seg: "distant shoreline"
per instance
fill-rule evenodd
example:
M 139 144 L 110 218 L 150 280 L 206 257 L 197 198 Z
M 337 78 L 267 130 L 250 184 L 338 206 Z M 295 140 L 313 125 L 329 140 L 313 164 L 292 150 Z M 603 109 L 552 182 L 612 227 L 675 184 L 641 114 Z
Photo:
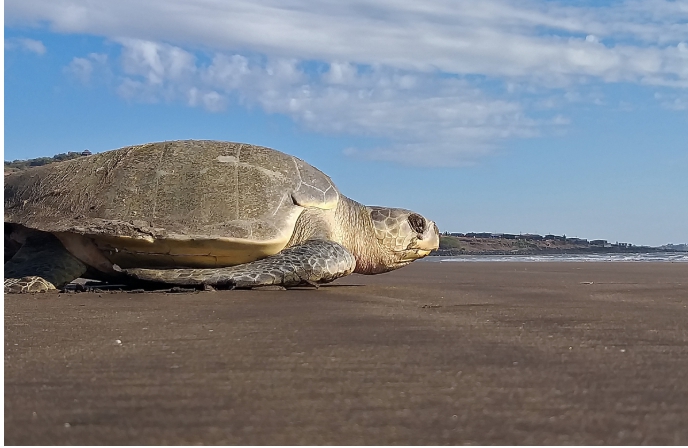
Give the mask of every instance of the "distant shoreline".
M 435 256 L 428 257 L 422 260 L 433 263 L 440 262 L 453 262 L 524 263 L 594 263 L 598 262 L 609 263 L 677 263 L 688 264 L 688 252 L 651 252 L 649 253 L 576 253 L 561 254 L 551 253 L 529 254 L 491 254 L 479 255 L 475 254 Z
M 662 252 L 677 253 L 688 253 L 688 247 L 684 244 L 671 247 L 665 246 L 661 247 L 639 246 L 626 243 L 610 243 L 605 240 L 596 240 L 590 241 L 578 238 L 567 238 L 563 236 L 548 235 L 543 237 L 538 235 L 510 235 L 509 237 L 489 236 L 469 234 L 465 236 L 442 235 L 440 239 L 440 246 L 438 250 L 431 252 L 431 256 L 489 255 L 530 255 L 563 254 L 646 254 Z
M 643 247 L 632 250 L 606 250 L 602 248 L 557 249 L 533 250 L 498 250 L 476 251 L 445 250 L 441 249 L 432 252 L 429 256 L 441 256 L 439 257 L 454 256 L 485 255 L 521 255 L 525 256 L 540 255 L 564 255 L 568 254 L 593 255 L 618 254 L 646 254 L 665 253 L 684 254 L 688 251 L 668 250 L 661 248 Z

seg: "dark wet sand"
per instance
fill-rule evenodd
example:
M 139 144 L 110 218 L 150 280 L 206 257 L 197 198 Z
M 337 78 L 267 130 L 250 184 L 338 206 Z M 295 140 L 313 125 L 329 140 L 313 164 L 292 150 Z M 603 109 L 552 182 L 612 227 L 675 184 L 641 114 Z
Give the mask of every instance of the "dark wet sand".
M 207 292 L 192 294 L 91 293 L 5 297 L 5 444 L 668 444 L 688 444 L 688 263 L 417 263 L 394 273 L 372 277 L 353 276 L 318 290 Z

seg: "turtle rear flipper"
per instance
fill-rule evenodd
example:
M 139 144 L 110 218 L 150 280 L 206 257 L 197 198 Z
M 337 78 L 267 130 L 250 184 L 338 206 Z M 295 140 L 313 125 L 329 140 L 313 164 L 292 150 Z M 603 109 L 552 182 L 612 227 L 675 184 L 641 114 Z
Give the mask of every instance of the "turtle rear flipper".
M 207 285 L 223 288 L 249 288 L 273 285 L 288 287 L 306 284 L 315 285 L 329 282 L 352 273 L 356 265 L 354 256 L 337 242 L 322 240 L 309 240 L 299 245 L 288 248 L 279 253 L 257 261 L 231 267 L 212 269 L 127 269 L 122 272 L 139 280 L 178 285 L 193 285 L 198 286 Z
M 59 240 L 52 234 L 41 232 L 34 232 L 26 237 L 26 241 L 16 253 L 4 266 L 4 293 L 31 292 L 45 292 L 51 290 L 63 288 L 66 284 L 81 276 L 87 270 L 87 266 L 67 251 Z

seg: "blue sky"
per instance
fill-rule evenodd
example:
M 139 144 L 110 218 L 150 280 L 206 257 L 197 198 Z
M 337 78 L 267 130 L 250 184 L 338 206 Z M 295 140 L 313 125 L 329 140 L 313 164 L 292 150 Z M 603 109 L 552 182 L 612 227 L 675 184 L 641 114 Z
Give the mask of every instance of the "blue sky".
M 441 230 L 544 233 L 654 245 L 688 241 L 688 1 L 639 1 L 571 2 L 486 0 L 479 2 L 432 0 L 426 2 L 265 0 L 145 1 L 6 0 L 5 5 L 5 154 L 5 161 L 87 149 L 97 152 L 143 142 L 192 138 L 240 141 L 272 147 L 299 156 L 330 175 L 343 193 L 363 203 L 411 208 L 436 221 Z

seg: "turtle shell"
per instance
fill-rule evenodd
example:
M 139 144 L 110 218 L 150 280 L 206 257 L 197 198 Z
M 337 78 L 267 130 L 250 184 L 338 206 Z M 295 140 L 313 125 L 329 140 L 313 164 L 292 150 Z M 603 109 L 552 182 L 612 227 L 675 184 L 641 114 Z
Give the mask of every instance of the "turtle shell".
M 306 207 L 335 209 L 340 195 L 328 176 L 297 158 L 268 148 L 238 143 L 207 141 L 170 141 L 128 147 L 35 168 L 5 176 L 5 222 L 55 234 L 59 237 L 79 235 L 96 245 L 108 260 L 123 267 L 167 266 L 186 267 L 213 267 L 237 265 L 280 252 L 289 242 L 299 216 Z

